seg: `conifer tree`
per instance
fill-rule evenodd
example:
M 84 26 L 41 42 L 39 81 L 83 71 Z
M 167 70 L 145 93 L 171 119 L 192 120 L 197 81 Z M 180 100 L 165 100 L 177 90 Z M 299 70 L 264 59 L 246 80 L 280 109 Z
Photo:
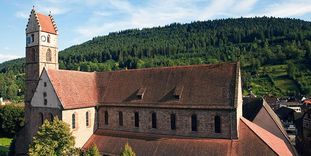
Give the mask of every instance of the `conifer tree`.
M 132 150 L 131 146 L 127 143 L 126 143 L 124 148 L 120 155 L 121 156 L 136 156 L 135 152 Z

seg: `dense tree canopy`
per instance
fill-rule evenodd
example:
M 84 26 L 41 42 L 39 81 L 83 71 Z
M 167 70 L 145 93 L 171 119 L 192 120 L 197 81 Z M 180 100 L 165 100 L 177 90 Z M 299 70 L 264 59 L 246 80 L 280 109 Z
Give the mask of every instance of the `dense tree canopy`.
M 15 133 L 19 131 L 24 124 L 24 107 L 17 105 L 8 105 L 4 106 L 0 106 L 0 136 L 11 137 L 15 135 Z
M 251 87 L 257 95 L 272 94 L 281 96 L 284 95 L 311 95 L 311 82 L 307 80 L 311 78 L 311 23 L 297 19 L 260 17 L 262 18 L 255 18 L 222 19 L 210 21 L 196 22 L 185 24 L 174 23 L 164 27 L 146 28 L 141 30 L 135 29 L 112 33 L 106 36 L 95 37 L 91 40 L 79 45 L 75 45 L 60 52 L 60 68 L 65 69 L 88 71 L 106 71 L 123 69 L 142 68 L 162 66 L 201 64 L 234 61 L 240 61 L 242 66 L 244 90 L 246 93 Z M 16 73 L 22 73 L 21 66 L 24 66 L 23 59 L 18 59 L 0 65 L 0 71 L 7 73 L 10 69 Z M 290 75 L 282 75 L 284 71 L 289 71 L 289 70 L 276 67 L 285 67 L 276 65 L 286 65 L 291 61 L 290 70 Z M 281 79 L 293 86 L 289 88 L 278 87 L 283 85 Z M 279 75 L 273 75 L 272 70 L 279 71 Z M 10 90 L 14 91 L 15 86 L 11 86 Z M 265 72 L 259 72 L 265 67 Z M 298 69 L 293 72 L 294 68 Z

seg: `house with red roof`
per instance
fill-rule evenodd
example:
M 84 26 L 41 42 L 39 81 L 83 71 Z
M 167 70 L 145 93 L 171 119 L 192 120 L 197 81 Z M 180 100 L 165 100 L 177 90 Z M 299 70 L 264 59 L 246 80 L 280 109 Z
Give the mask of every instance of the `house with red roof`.
M 137 155 L 229 155 L 296 155 L 295 151 L 284 136 L 284 130 L 280 127 L 275 115 L 270 107 L 266 104 L 257 111 L 253 111 L 254 118 L 247 116 L 243 109 L 242 88 L 240 66 L 238 62 L 230 63 L 140 69 L 105 72 L 87 72 L 64 70 L 58 70 L 57 28 L 51 15 L 47 16 L 36 12 L 33 8 L 30 16 L 26 31 L 27 40 L 26 51 L 26 94 L 25 98 L 26 108 L 26 122 L 23 132 L 19 133 L 17 140 L 17 154 L 26 155 L 28 146 L 31 142 L 33 137 L 44 120 L 53 120 L 56 116 L 69 125 L 76 142 L 76 147 L 86 149 L 95 144 L 102 155 L 119 155 L 126 143 L 130 144 Z M 263 123 L 260 118 L 263 118 L 271 124 Z

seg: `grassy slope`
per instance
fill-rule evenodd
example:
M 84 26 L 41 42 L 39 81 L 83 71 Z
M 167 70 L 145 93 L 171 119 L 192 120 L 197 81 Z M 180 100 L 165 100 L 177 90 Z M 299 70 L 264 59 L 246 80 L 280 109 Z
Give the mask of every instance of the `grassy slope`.
M 251 82 L 253 92 L 257 95 L 263 95 L 271 93 L 276 93 L 280 96 L 285 94 L 289 91 L 294 92 L 299 92 L 299 89 L 295 81 L 288 76 L 287 73 L 287 66 L 285 65 L 271 65 L 273 66 L 268 66 L 260 67 L 260 68 L 257 75 L 252 78 L 252 84 Z

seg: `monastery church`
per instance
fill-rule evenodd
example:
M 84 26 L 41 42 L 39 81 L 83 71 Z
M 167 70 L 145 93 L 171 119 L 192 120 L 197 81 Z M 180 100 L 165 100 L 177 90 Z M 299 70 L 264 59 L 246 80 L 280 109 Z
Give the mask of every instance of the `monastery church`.
M 53 16 L 41 14 L 32 9 L 26 29 L 26 67 L 25 124 L 24 128 L 17 134 L 17 155 L 27 155 L 28 147 L 37 131 L 44 120 L 52 120 L 57 117 L 69 125 L 76 142 L 75 146 L 84 149 L 96 144 L 101 154 L 109 156 L 119 155 L 126 143 L 130 144 L 138 156 L 159 155 L 182 155 L 186 156 L 195 155 L 199 156 L 214 155 L 224 156 L 228 155 L 296 155 L 295 149 L 289 142 L 285 132 L 280 126 L 280 122 L 270 107 L 263 101 L 257 104 L 259 109 L 253 110 L 254 103 L 243 100 L 242 93 L 240 67 L 239 63 L 226 63 L 206 65 L 200 65 L 124 70 L 108 72 L 86 72 L 66 70 L 60 70 L 58 62 L 58 31 Z

